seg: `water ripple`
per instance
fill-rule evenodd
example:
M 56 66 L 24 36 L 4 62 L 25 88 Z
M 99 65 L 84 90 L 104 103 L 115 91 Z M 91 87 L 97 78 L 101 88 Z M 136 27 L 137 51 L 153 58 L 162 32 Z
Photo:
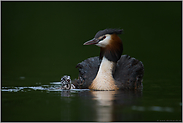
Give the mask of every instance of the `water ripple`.
M 2 86 L 1 91 L 6 92 L 17 92 L 22 91 L 20 92 L 35 91 L 68 91 L 68 90 L 66 90 L 60 89 L 61 85 L 60 84 L 62 83 L 58 82 L 50 82 L 50 85 L 45 85 L 35 86 L 21 87 L 3 87 Z M 88 89 L 72 89 L 70 90 L 69 91 L 71 92 L 86 91 L 90 90 Z
M 167 107 L 153 106 L 146 108 L 148 107 L 138 106 L 132 106 L 132 110 L 143 111 L 147 110 L 145 111 L 149 110 L 147 111 L 153 111 L 164 112 L 162 111 L 168 112 L 172 112 L 175 110 L 173 108 Z

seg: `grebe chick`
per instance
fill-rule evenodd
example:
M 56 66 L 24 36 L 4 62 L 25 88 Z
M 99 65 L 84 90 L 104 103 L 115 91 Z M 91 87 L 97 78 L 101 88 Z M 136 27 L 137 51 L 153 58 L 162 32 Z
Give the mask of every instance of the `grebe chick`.
M 75 89 L 75 86 L 71 83 L 71 79 L 70 76 L 64 75 L 61 79 L 61 85 L 60 89 L 68 90 L 71 89 Z
M 79 77 L 73 81 L 73 83 L 76 87 L 77 88 L 88 88 L 94 90 L 108 90 L 129 89 L 142 89 L 143 87 L 142 80 L 144 71 L 144 67 L 141 61 L 138 60 L 127 55 L 121 55 L 123 51 L 123 47 L 122 42 L 118 35 L 122 33 L 123 29 L 106 29 L 100 31 L 96 33 L 95 37 L 91 40 L 84 43 L 84 45 L 90 45 L 94 44 L 100 47 L 100 55 L 99 57 L 95 57 L 89 58 L 78 64 L 77 65 L 76 67 L 79 68 Z

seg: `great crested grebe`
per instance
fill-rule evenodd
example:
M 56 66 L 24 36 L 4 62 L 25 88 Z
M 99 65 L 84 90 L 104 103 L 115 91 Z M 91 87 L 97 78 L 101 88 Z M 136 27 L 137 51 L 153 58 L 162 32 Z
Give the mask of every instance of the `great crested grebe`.
M 99 57 L 95 57 L 89 58 L 78 64 L 77 64 L 76 68 L 79 68 L 79 77 L 72 82 L 75 86 L 77 88 L 88 88 L 94 90 L 108 90 L 129 89 L 142 89 L 143 87 L 142 80 L 144 71 L 144 67 L 141 61 L 138 60 L 127 55 L 122 55 L 123 49 L 122 41 L 121 40 L 118 35 L 122 33 L 123 29 L 106 29 L 100 31 L 96 33 L 95 37 L 91 40 L 84 43 L 84 45 L 90 45 L 94 44 L 100 47 L 100 55 Z

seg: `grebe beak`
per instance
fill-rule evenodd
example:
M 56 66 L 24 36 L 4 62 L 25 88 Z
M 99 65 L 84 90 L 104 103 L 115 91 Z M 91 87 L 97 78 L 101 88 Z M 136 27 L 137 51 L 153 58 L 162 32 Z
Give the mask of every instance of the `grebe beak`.
M 88 45 L 97 44 L 99 41 L 99 39 L 93 38 L 93 39 L 88 41 L 83 44 L 84 45 Z

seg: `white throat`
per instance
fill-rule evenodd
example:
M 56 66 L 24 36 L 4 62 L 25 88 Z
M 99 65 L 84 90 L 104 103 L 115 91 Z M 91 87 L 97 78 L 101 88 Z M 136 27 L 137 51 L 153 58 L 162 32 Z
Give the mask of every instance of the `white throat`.
M 103 75 L 107 75 L 111 77 L 112 77 L 112 71 L 115 63 L 110 61 L 104 57 L 103 57 L 98 73 L 98 75 L 102 76 Z
M 96 77 L 93 81 L 90 87 L 89 87 L 90 89 L 99 90 L 116 90 L 117 88 L 115 84 L 115 81 L 112 75 L 112 74 L 115 64 L 114 62 L 110 61 L 104 57 L 103 57 L 99 70 Z

